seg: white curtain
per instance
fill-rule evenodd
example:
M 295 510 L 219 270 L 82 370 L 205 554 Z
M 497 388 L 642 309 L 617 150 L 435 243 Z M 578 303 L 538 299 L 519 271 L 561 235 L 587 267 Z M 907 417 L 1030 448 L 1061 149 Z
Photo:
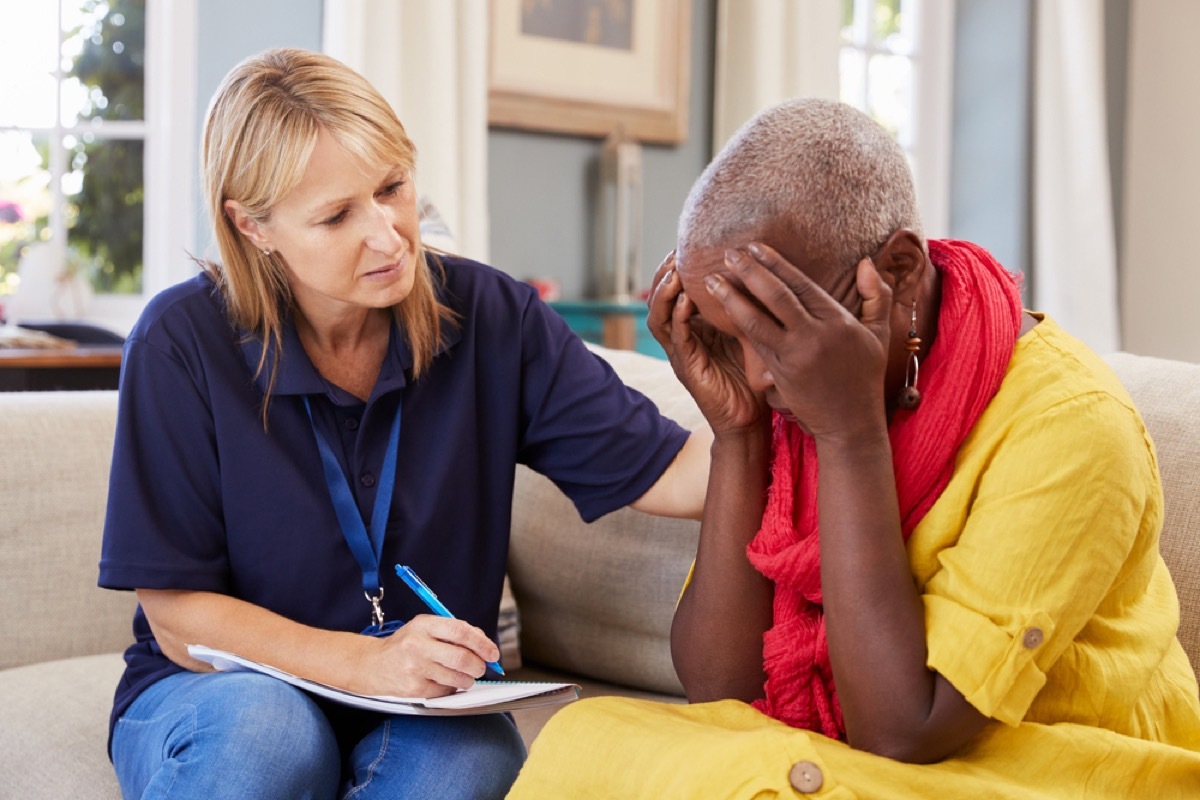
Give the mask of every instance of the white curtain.
M 1116 255 L 1106 131 L 1103 4 L 1095 0 L 1058 0 L 1036 3 L 1036 27 L 1033 206 L 1033 298 L 1035 307 L 1050 314 L 1065 328 L 1102 355 L 1120 349 Z
M 841 4 L 827 0 L 719 0 L 717 9 L 713 149 L 716 153 L 743 123 L 765 108 L 791 98 L 806 96 L 838 99 L 838 56 Z
M 384 2 L 365 0 L 324 0 L 323 49 L 363 74 L 393 106 L 418 149 L 417 189 L 438 208 L 456 243 L 456 251 L 472 258 L 487 261 L 489 236 L 487 205 L 487 88 L 488 0 L 400 0 Z

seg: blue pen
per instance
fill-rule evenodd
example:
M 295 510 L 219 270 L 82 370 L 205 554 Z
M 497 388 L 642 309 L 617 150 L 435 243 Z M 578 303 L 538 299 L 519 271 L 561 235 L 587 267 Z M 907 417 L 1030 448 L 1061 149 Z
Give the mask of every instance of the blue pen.
M 451 618 L 456 618 L 432 591 L 410 567 L 397 564 L 395 568 L 398 575 L 434 613 L 442 617 Z M 487 662 L 487 666 L 499 674 L 504 675 L 505 673 L 499 662 Z

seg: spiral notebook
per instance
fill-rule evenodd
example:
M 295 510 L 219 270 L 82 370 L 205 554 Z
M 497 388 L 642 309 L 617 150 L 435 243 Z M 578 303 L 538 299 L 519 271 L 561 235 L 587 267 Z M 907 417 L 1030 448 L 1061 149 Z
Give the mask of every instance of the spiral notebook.
M 429 698 L 365 695 L 301 678 L 268 665 L 200 645 L 188 645 L 188 652 L 191 657 L 212 665 L 217 671 L 255 671 L 283 681 L 316 695 L 346 705 L 384 713 L 437 716 L 488 714 L 571 702 L 579 697 L 580 686 L 569 683 L 503 681 L 478 681 L 470 688 L 443 697 Z

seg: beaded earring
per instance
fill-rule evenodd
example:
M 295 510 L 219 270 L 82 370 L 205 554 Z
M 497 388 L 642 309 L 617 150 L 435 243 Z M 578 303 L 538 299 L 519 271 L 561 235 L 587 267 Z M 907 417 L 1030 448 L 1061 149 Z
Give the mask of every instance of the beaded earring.
M 917 334 L 916 302 L 914 298 L 912 309 L 912 315 L 906 343 L 908 354 L 905 376 L 905 384 L 898 393 L 896 401 L 899 407 L 906 410 L 915 410 L 920 404 L 922 397 L 918 388 L 919 360 L 918 356 L 920 349 L 921 340 Z

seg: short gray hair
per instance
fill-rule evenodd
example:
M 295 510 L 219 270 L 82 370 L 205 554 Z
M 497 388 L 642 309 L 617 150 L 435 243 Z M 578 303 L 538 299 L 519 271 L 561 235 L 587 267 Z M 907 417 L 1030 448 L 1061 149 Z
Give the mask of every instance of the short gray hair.
M 851 266 L 878 249 L 896 229 L 909 228 L 923 237 L 911 171 L 901 147 L 879 124 L 853 107 L 832 101 L 811 98 L 791 100 L 767 109 L 743 125 L 702 173 L 687 198 L 678 228 L 679 247 L 716 247 L 741 232 L 760 230 L 782 223 L 790 235 L 798 236 L 809 256 Z

